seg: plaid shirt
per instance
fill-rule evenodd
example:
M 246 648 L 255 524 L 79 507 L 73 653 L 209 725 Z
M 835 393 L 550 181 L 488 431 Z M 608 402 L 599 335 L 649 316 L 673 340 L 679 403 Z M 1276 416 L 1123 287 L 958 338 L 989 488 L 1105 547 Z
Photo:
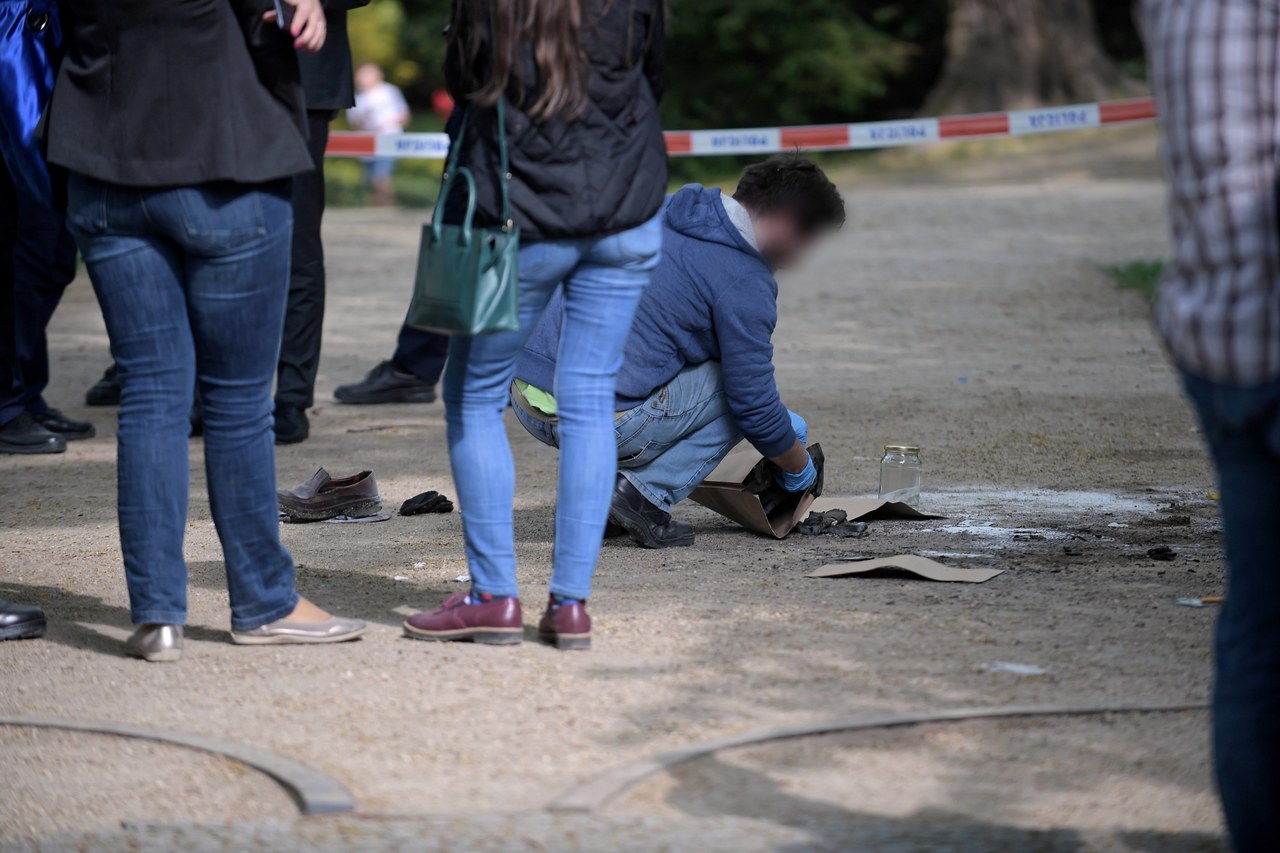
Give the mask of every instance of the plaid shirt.
M 1151 77 L 1159 107 L 1163 136 L 1163 157 L 1169 181 L 1174 258 L 1163 283 L 1157 309 L 1157 322 L 1178 364 L 1191 373 L 1218 382 L 1247 387 L 1280 378 L 1280 220 L 1277 203 L 1280 184 L 1280 0 L 1143 0 L 1142 10 L 1148 45 Z

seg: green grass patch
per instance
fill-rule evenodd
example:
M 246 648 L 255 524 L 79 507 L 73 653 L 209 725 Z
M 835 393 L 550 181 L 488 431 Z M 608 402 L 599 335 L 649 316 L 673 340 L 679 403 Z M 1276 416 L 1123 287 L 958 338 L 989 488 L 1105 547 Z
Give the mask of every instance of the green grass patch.
M 1136 260 L 1108 267 L 1104 269 L 1120 288 L 1140 292 L 1153 299 L 1166 266 L 1165 261 L 1155 260 Z

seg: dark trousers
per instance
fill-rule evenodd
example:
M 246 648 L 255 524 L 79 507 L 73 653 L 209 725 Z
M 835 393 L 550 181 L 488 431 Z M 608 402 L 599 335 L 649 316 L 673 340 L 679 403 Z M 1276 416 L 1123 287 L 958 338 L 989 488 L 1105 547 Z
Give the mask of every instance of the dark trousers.
M 18 370 L 14 256 L 17 240 L 17 198 L 13 182 L 4 162 L 0 158 L 0 425 L 6 424 L 23 412 Z
M 42 396 L 49 381 L 49 365 L 46 329 L 67 285 L 74 279 L 76 271 L 76 248 L 62 214 L 51 209 L 45 203 L 21 196 L 6 169 L 0 184 L 0 235 L 4 283 L 0 298 L 0 364 L 0 423 L 5 423 L 23 410 L 41 411 L 47 408 Z
M 1276 616 L 1280 598 L 1280 379 L 1256 388 L 1236 388 L 1186 376 L 1186 386 L 1199 411 L 1207 441 L 1220 476 L 1221 506 L 1229 575 L 1228 594 L 1220 614 L 1215 641 L 1216 676 L 1213 692 L 1213 727 L 1216 774 L 1228 826 L 1236 849 L 1244 853 L 1274 850 L 1280 835 L 1280 617 Z
M 324 158 L 333 112 L 329 110 L 312 110 L 308 112 L 309 147 L 316 169 L 294 177 L 292 193 L 294 223 L 290 281 L 275 395 L 275 405 L 308 408 L 314 403 L 314 388 L 320 359 L 325 302 L 325 268 L 321 229 L 325 203 Z
M 17 350 L 22 389 L 22 402 L 29 411 L 41 411 L 48 408 L 42 396 L 49 382 L 50 374 L 46 330 L 66 288 L 76 276 L 76 246 L 66 224 L 64 215 L 43 205 L 22 200 L 19 204 L 19 240 L 15 252 L 15 293 L 17 321 Z
M 403 324 L 400 330 L 393 360 L 395 367 L 403 372 L 411 373 L 420 379 L 433 385 L 439 382 L 447 359 L 449 344 L 448 336 L 422 330 Z

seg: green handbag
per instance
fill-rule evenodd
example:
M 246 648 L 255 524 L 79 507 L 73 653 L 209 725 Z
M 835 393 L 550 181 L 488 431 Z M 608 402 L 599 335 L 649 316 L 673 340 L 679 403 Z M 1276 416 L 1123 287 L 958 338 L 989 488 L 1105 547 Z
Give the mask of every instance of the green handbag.
M 509 165 L 503 99 L 496 104 L 500 155 L 503 226 L 496 228 L 473 228 L 476 201 L 476 182 L 471 169 L 457 166 L 471 108 L 467 110 L 449 156 L 431 223 L 423 226 L 413 297 L 406 322 L 411 326 L 447 334 L 474 335 L 518 329 L 519 255 L 519 230 L 512 221 L 509 194 Z M 465 216 L 461 225 L 443 224 L 444 205 L 458 178 L 465 182 L 468 194 Z

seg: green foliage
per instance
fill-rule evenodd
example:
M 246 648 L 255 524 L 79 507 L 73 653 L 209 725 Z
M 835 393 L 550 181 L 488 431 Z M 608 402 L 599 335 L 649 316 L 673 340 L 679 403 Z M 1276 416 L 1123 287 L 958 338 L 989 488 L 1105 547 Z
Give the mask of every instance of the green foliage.
M 852 121 L 906 116 L 916 112 L 936 80 L 944 62 L 951 0 L 668 0 L 668 92 L 664 113 L 668 127 L 693 128 Z M 349 17 L 355 59 L 379 63 L 416 106 L 426 107 L 432 91 L 443 85 L 444 32 L 451 4 L 448 0 L 373 0 L 368 7 L 355 10 Z M 1129 69 L 1141 71 L 1142 47 L 1133 19 L 1134 0 L 1093 0 L 1099 35 L 1106 49 Z
M 398 34 L 404 30 L 405 14 L 399 0 L 373 0 L 368 7 L 357 10 L 348 16 L 348 29 L 354 63 L 358 65 L 371 62 L 381 67 L 389 80 L 398 85 L 412 84 L 421 74 L 421 65 L 399 42 Z
M 685 0 L 674 4 L 668 21 L 666 46 L 668 95 L 663 111 L 668 126 L 690 128 L 765 125 L 847 120 L 862 113 L 867 104 L 884 99 L 892 79 L 906 70 L 912 53 L 906 45 L 870 25 L 847 1 L 825 0 Z
M 673 129 L 764 126 L 891 119 L 916 114 L 937 81 L 944 63 L 952 0 L 668 0 L 666 94 L 663 107 L 665 125 Z M 451 6 L 450 0 L 373 0 L 367 8 L 354 10 L 349 19 L 355 61 L 373 61 L 385 68 L 388 78 L 403 88 L 418 117 L 428 116 L 431 92 L 443 86 L 444 32 Z M 1132 20 L 1133 0 L 1093 0 L 1099 34 L 1106 49 L 1132 73 L 1142 73 L 1142 47 Z M 744 158 L 674 159 L 674 181 L 701 180 L 721 182 L 741 168 Z M 424 165 L 438 172 L 438 164 L 406 164 L 399 176 L 409 188 Z M 359 197 L 360 180 L 339 179 L 352 190 L 337 190 L 339 197 Z M 415 197 L 429 188 L 424 184 L 409 194 Z
M 391 34 L 405 57 L 415 63 L 419 71 L 414 79 L 400 82 L 412 104 L 428 105 L 432 91 L 444 86 L 443 66 L 446 46 L 444 31 L 449 21 L 451 0 L 398 0 L 404 10 L 404 23 L 397 33 Z M 375 3 L 391 3 L 397 0 L 374 0 Z
M 1150 298 L 1154 298 L 1166 265 L 1165 261 L 1155 260 L 1136 260 L 1106 268 L 1107 274 L 1123 289 L 1133 290 L 1145 294 Z
M 1136 0 L 1121 3 L 1114 0 L 1094 0 L 1095 18 L 1099 37 L 1106 52 L 1119 63 L 1126 72 L 1135 77 L 1145 77 L 1144 45 L 1136 23 Z

